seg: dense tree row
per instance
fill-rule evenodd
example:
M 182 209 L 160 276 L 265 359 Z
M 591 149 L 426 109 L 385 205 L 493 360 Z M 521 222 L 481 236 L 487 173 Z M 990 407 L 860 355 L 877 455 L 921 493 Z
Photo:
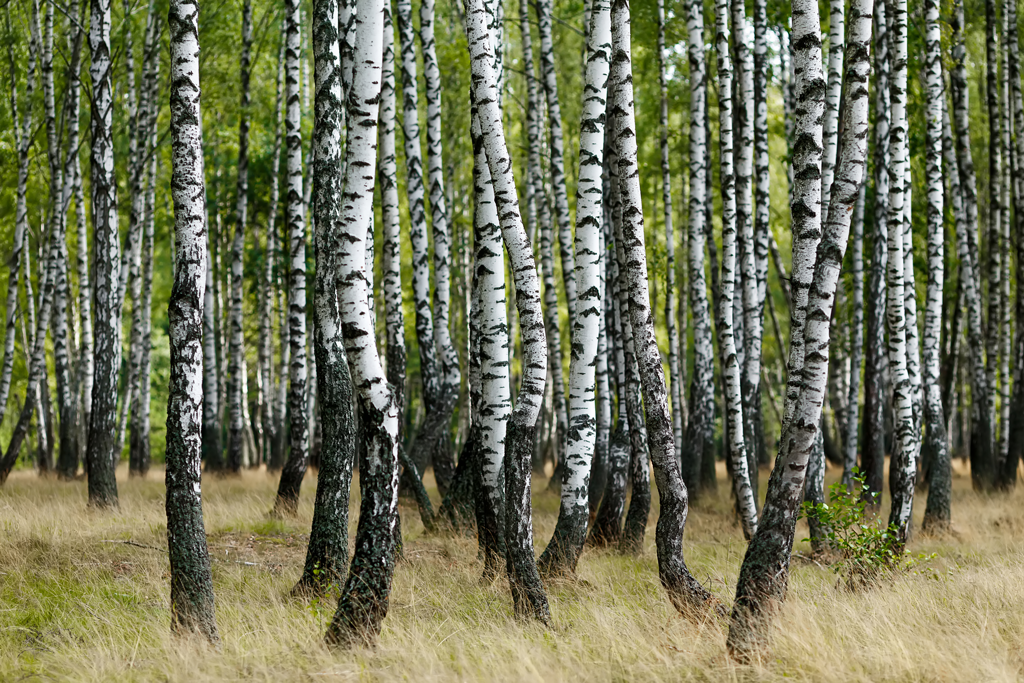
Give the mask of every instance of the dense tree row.
M 326 639 L 335 646 L 373 640 L 379 635 L 402 542 L 398 500 L 407 494 L 429 533 L 476 533 L 487 581 L 506 573 L 517 616 L 550 621 L 544 579 L 574 573 L 587 544 L 640 554 L 651 512 L 652 476 L 659 501 L 655 538 L 660 580 L 673 604 L 688 617 L 728 611 L 685 565 L 683 535 L 690 504 L 717 483 L 716 462 L 724 462 L 747 550 L 738 578 L 727 646 L 737 661 L 758 657 L 785 594 L 800 503 L 822 501 L 829 462 L 851 487 L 859 467 L 871 507 L 879 508 L 889 456 L 889 519 L 901 547 L 911 538 L 914 496 L 927 487 L 923 531 L 943 534 L 950 526 L 953 459 L 962 457 L 979 491 L 1012 489 L 1024 448 L 1024 300 L 1023 109 L 1016 2 L 830 0 L 826 19 L 813 0 L 689 2 L 598 0 L 552 2 L 329 0 L 242 3 L 207 17 L 194 0 L 54 4 L 19 0 L 4 8 L 11 97 L 4 113 L 2 213 L 11 239 L 0 382 L 1 484 L 20 460 L 69 480 L 85 472 L 91 506 L 118 506 L 116 469 L 126 449 L 129 475 L 145 477 L 153 460 L 165 462 L 173 627 L 218 640 L 202 510 L 200 478 L 263 467 L 280 481 L 272 515 L 295 515 L 306 471 L 318 469 L 312 533 L 297 593 L 323 595 L 332 584 L 344 587 Z M 536 559 L 530 488 L 545 475 L 561 496 L 557 526 Z M 361 496 L 354 554 L 349 558 L 348 502 L 356 468 Z M 811 520 L 812 549 L 828 555 L 827 531 Z M 771 466 L 767 489 L 758 493 L 758 471 Z M 984 33 L 983 55 L 967 46 Z

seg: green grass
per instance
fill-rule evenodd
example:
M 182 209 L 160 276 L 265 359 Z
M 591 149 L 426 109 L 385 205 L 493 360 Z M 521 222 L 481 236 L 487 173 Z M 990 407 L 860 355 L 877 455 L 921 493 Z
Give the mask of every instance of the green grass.
M 407 553 L 397 569 L 389 614 L 377 647 L 331 652 L 321 640 L 335 602 L 292 599 L 288 593 L 301 572 L 316 485 L 312 476 L 305 483 L 297 517 L 280 521 L 270 518 L 277 480 L 253 471 L 236 480 L 205 479 L 203 493 L 222 645 L 218 649 L 170 635 L 162 472 L 155 470 L 147 481 L 120 479 L 121 509 L 113 513 L 88 510 L 84 482 L 62 483 L 24 471 L 14 473 L 0 493 L 0 680 L 206 681 L 497 680 L 571 681 L 694 680 L 1012 681 L 1024 676 L 1024 494 L 988 497 L 970 492 L 969 477 L 959 470 L 955 481 L 954 534 L 938 538 L 916 538 L 910 549 L 938 555 L 916 574 L 856 595 L 837 588 L 833 572 L 811 561 L 795 557 L 789 597 L 776 629 L 770 657 L 756 666 L 738 667 L 725 656 L 726 623 L 686 621 L 673 610 L 659 584 L 653 538 L 656 504 L 641 557 L 624 557 L 612 551 L 585 550 L 576 578 L 547 585 L 553 621 L 550 628 L 514 620 L 505 581 L 482 585 L 475 539 L 425 535 L 414 508 L 402 508 Z M 731 511 L 724 477 L 718 493 L 694 506 L 686 531 L 687 562 L 694 573 L 728 605 L 745 546 Z M 537 480 L 535 531 L 538 550 L 551 535 L 558 500 Z M 358 512 L 353 500 L 352 533 Z

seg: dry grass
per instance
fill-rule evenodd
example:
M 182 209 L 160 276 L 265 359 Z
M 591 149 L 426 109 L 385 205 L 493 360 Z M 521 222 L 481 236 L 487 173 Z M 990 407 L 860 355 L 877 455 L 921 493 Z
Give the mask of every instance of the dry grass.
M 141 681 L 284 680 L 597 680 L 1011 681 L 1024 677 L 1024 492 L 998 498 L 975 495 L 963 471 L 955 480 L 955 536 L 915 539 L 912 550 L 939 554 L 923 572 L 858 595 L 839 590 L 829 569 L 795 559 L 789 599 L 777 630 L 770 660 L 757 667 L 736 667 L 724 655 L 725 625 L 713 622 L 697 626 L 675 614 L 658 583 L 652 524 L 641 558 L 587 550 L 580 562 L 578 580 L 548 586 L 554 625 L 549 629 L 514 621 L 504 583 L 481 586 L 474 539 L 425 537 L 414 508 L 403 508 L 407 558 L 397 568 L 390 612 L 377 648 L 332 653 L 321 642 L 334 602 L 315 604 L 287 597 L 301 571 L 316 482 L 306 481 L 297 519 L 280 522 L 268 518 L 277 483 L 262 472 L 247 473 L 240 480 L 205 480 L 204 493 L 222 646 L 219 650 L 170 636 L 162 473 L 156 470 L 146 482 L 120 480 L 121 511 L 104 513 L 87 510 L 85 484 L 41 480 L 30 472 L 16 472 L 0 492 L 0 680 L 48 679 Z M 694 509 L 687 530 L 687 558 L 693 572 L 729 602 L 745 545 L 730 513 L 724 482 L 719 495 Z M 537 542 L 551 536 L 558 499 L 542 492 L 535 497 Z

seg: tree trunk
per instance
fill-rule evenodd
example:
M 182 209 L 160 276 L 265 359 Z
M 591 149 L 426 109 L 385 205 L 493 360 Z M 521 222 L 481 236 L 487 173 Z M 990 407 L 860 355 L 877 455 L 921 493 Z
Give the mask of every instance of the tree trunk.
M 926 98 L 926 173 L 928 208 L 928 276 L 923 343 L 926 436 L 924 457 L 929 463 L 929 491 L 924 528 L 939 530 L 949 524 L 949 499 L 951 491 L 951 465 L 947 444 L 940 378 L 940 366 L 944 271 L 944 192 L 942 156 L 944 96 L 938 0 L 928 0 L 925 9 L 926 34 L 925 92 Z
M 716 605 L 716 600 L 689 572 L 683 557 L 682 538 L 688 507 L 686 488 L 681 478 L 673 449 L 674 445 L 664 377 L 655 335 L 647 282 L 647 272 L 634 114 L 630 38 L 630 8 L 628 0 L 615 0 L 612 9 L 612 43 L 611 96 L 616 114 L 614 140 L 619 152 L 619 179 L 623 201 L 623 249 L 627 256 L 627 277 L 630 289 L 630 315 L 637 341 L 636 346 L 652 444 L 651 453 L 660 501 L 660 516 L 657 524 L 656 539 L 660 579 L 677 609 L 688 614 L 699 614 Z
M 843 484 L 852 491 L 853 471 L 857 466 L 857 457 L 859 450 L 858 440 L 860 425 L 859 395 L 864 342 L 864 264 L 863 260 L 866 181 L 862 186 L 854 211 L 851 229 L 852 233 L 850 246 L 851 250 L 852 306 L 850 333 L 850 369 L 847 404 L 846 427 L 843 442 Z
M 803 297 L 806 316 L 803 345 L 812 351 L 803 358 L 798 371 L 803 379 L 783 430 L 779 456 L 769 481 L 766 502 L 756 534 L 747 550 L 740 572 L 727 645 L 730 655 L 739 662 L 750 662 L 764 651 L 772 620 L 785 596 L 794 533 L 810 450 L 817 439 L 828 374 L 830 321 L 852 214 L 864 176 L 867 145 L 871 24 L 871 0 L 855 0 L 851 5 L 849 38 L 846 57 L 846 98 L 843 133 L 827 221 L 809 289 L 794 287 L 794 301 Z M 819 212 L 822 121 L 825 86 L 822 70 L 817 3 L 796 1 L 793 10 L 795 94 L 802 106 L 796 110 L 795 131 L 793 229 L 794 237 L 821 234 Z M 791 338 L 791 348 L 801 345 Z
M 201 376 L 204 294 L 204 282 L 209 262 L 203 234 L 206 227 L 199 74 L 198 6 L 185 0 L 171 0 L 169 15 L 171 70 L 172 192 L 175 216 L 176 274 L 168 312 L 171 361 L 167 422 L 166 506 L 171 579 L 172 629 L 180 633 L 195 632 L 216 644 L 219 640 L 215 619 L 213 589 L 200 495 L 201 415 L 203 411 L 198 390 Z
M 536 4 L 541 47 L 541 70 L 548 111 L 549 148 L 549 160 L 554 202 L 555 219 L 557 223 L 563 279 L 569 316 L 570 331 L 574 328 L 577 292 L 566 178 L 564 167 L 564 145 L 558 89 L 555 66 L 552 29 L 553 13 L 553 0 L 538 0 Z
M 570 425 L 562 473 L 560 510 L 554 533 L 538 564 L 543 574 L 574 573 L 586 536 L 589 506 L 588 491 L 596 437 L 595 373 L 603 307 L 600 237 L 602 228 L 603 202 L 602 172 L 605 135 L 604 129 L 609 68 L 608 47 L 611 41 L 610 9 L 605 0 L 592 0 L 588 36 L 584 101 L 581 117 L 581 132 L 575 239 L 576 273 L 578 288 L 572 334 L 570 374 Z
M 110 17 L 110 0 L 92 0 L 89 41 L 91 54 L 90 74 L 92 83 L 91 148 L 91 179 L 95 266 L 95 371 L 86 458 L 90 504 L 101 508 L 118 506 L 117 484 L 113 474 L 121 453 L 115 453 L 118 382 L 121 354 L 121 303 L 119 299 L 119 251 L 113 141 L 113 85 L 111 76 Z
M 360 455 L 361 506 L 355 548 L 347 582 L 326 635 L 327 643 L 340 647 L 375 641 L 387 612 L 395 559 L 394 528 L 397 521 L 398 483 L 398 404 L 384 374 L 371 328 L 365 265 L 367 227 L 372 213 L 375 174 L 365 172 L 375 161 L 382 70 L 383 0 L 359 0 L 354 21 L 353 77 L 348 102 L 349 121 L 344 180 L 346 202 L 342 205 L 336 272 L 344 343 L 354 386 L 358 388 L 363 420 L 361 427 L 367 445 Z M 333 0 L 321 0 L 331 8 Z
M 229 331 L 228 404 L 227 470 L 235 475 L 240 472 L 245 454 L 243 405 L 247 397 L 243 395 L 244 349 L 243 318 L 243 265 L 246 226 L 248 213 L 248 157 L 250 105 L 250 55 L 252 40 L 252 9 L 250 0 L 245 0 L 242 10 L 240 73 L 241 91 L 236 193 L 235 202 L 235 230 L 231 248 L 231 304 L 228 323 Z
M 919 441 L 914 414 L 913 387 L 908 370 L 907 319 L 904 301 L 904 230 L 905 175 L 909 169 L 907 115 L 907 9 L 906 0 L 890 0 L 887 9 L 891 16 L 892 78 L 890 82 L 890 110 L 892 118 L 889 143 L 892 160 L 889 170 L 890 175 L 887 285 L 888 301 L 887 311 L 888 351 L 893 394 L 895 440 L 890 467 L 890 492 L 892 500 L 889 522 L 896 525 L 899 543 L 905 543 L 908 537 L 916 473 L 916 460 Z
M 884 461 L 886 450 L 885 414 L 888 391 L 884 377 L 885 357 L 886 280 L 888 231 L 887 226 L 889 186 L 888 167 L 890 163 L 889 136 L 890 121 L 889 100 L 889 71 L 888 30 L 884 0 L 875 0 L 875 38 L 874 71 L 877 76 L 875 87 L 874 160 L 874 186 L 875 204 L 872 239 L 871 268 L 868 286 L 866 351 L 865 364 L 865 393 L 862 458 L 861 467 L 871 507 L 880 505 L 884 474 Z
M 734 315 L 734 297 L 737 255 L 737 187 L 734 163 L 732 81 L 733 75 L 729 52 L 729 6 L 727 0 L 717 0 L 716 5 L 716 44 L 720 126 L 720 180 L 722 200 L 722 263 L 720 297 L 717 326 L 720 342 L 721 365 L 724 379 L 728 443 L 727 451 L 730 461 L 734 492 L 745 538 L 749 540 L 757 529 L 757 513 L 750 478 L 745 442 L 740 367 L 735 340 Z M 737 44 L 743 41 L 737 36 Z M 749 196 L 749 184 L 746 189 Z
M 285 214 L 289 237 L 289 291 L 288 300 L 289 344 L 289 380 L 288 399 L 289 425 L 289 456 L 282 472 L 274 508 L 278 513 L 292 514 L 296 511 L 301 484 L 307 468 L 309 451 L 309 427 L 306 410 L 307 376 L 306 350 L 305 225 L 303 198 L 301 119 L 299 91 L 300 59 L 300 7 L 297 0 L 287 2 L 286 93 L 286 109 L 287 189 Z M 364 234 L 360 239 L 360 245 L 366 240 Z
M 706 204 L 710 199 L 706 193 L 708 175 L 706 121 L 706 69 L 704 53 L 703 3 L 687 2 L 688 49 L 690 73 L 690 129 L 689 133 L 690 195 L 688 247 L 688 274 L 694 345 L 694 371 L 690 387 L 686 456 L 683 460 L 682 470 L 686 484 L 696 499 L 701 492 L 702 466 L 706 460 L 714 461 L 714 357 L 704 264 Z
M 339 242 L 342 209 L 341 174 L 341 114 L 342 110 L 336 0 L 316 0 L 313 5 L 312 22 L 315 85 L 312 174 L 316 269 L 314 296 L 315 327 L 314 332 L 315 361 L 323 436 L 313 521 L 303 574 L 294 590 L 323 596 L 333 586 L 341 584 L 348 564 L 348 514 L 352 469 L 356 448 L 353 387 L 344 346 L 336 283 L 336 246 Z M 391 116 L 394 110 L 393 67 L 391 77 Z M 392 120 L 392 152 L 394 124 Z
M 502 124 L 497 77 L 494 64 L 496 52 L 492 44 L 488 24 L 499 25 L 497 19 L 480 0 L 466 0 L 467 34 L 473 78 L 473 97 L 478 109 L 478 121 L 489 170 L 504 243 L 509 255 L 515 280 L 516 300 L 523 336 L 524 370 L 517 403 L 510 416 L 504 445 L 505 507 L 505 535 L 507 566 L 515 613 L 521 617 L 533 617 L 547 624 L 551 620 L 547 599 L 540 581 L 534 557 L 530 487 L 531 457 L 537 420 L 543 395 L 547 362 L 547 353 L 540 301 L 539 280 L 523 223 Z

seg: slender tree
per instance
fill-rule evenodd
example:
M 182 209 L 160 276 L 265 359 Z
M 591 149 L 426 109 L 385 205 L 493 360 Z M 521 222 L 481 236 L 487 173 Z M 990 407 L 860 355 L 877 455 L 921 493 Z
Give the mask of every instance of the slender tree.
M 737 189 L 733 147 L 732 68 L 729 52 L 729 6 L 726 0 L 717 0 L 716 5 L 716 42 L 720 124 L 720 181 L 722 196 L 722 271 L 717 330 L 720 337 L 721 366 L 724 377 L 728 443 L 727 451 L 732 467 L 733 485 L 745 538 L 750 539 L 756 530 L 757 514 L 746 454 L 740 374 L 740 366 L 735 339 L 734 316 L 734 296 L 737 258 L 737 224 L 736 201 Z
M 495 71 L 495 49 L 491 42 L 489 24 L 499 22 L 481 0 L 466 0 L 466 26 L 472 73 L 473 98 L 478 109 L 478 119 L 504 242 L 510 258 L 515 283 L 516 301 L 523 336 L 524 368 L 517 404 L 509 417 L 504 444 L 503 472 L 505 480 L 505 535 L 507 566 L 514 607 L 518 616 L 531 617 L 547 623 L 551 617 L 534 559 L 530 489 L 531 459 L 537 420 L 543 395 L 547 354 L 540 302 L 539 280 L 519 209 L 519 203 L 503 129 L 498 96 L 498 77 Z
M 694 371 L 690 387 L 686 458 L 683 463 L 684 479 L 696 498 L 700 490 L 702 467 L 706 461 L 714 461 L 714 357 L 711 332 L 710 313 L 704 267 L 706 203 L 709 199 L 706 193 L 708 183 L 706 118 L 706 69 L 704 53 L 704 35 L 703 4 L 698 2 L 683 3 L 688 10 L 688 52 L 690 72 L 690 129 L 689 133 L 690 195 L 688 247 L 689 291 L 694 343 Z
M 342 212 L 341 137 L 342 110 L 339 48 L 337 33 L 337 0 L 316 0 L 313 5 L 312 19 L 315 93 L 312 168 L 316 269 L 314 289 L 314 342 L 317 389 L 323 438 L 312 527 L 304 571 L 296 589 L 322 595 L 333 585 L 341 583 L 348 563 L 348 512 L 352 470 L 356 449 L 353 390 L 344 344 L 336 284 L 336 247 L 341 236 L 340 221 Z
M 702 612 L 715 603 L 714 597 L 690 574 L 683 557 L 682 538 L 688 507 L 687 494 L 673 449 L 674 444 L 665 381 L 654 333 L 646 271 L 646 260 L 635 128 L 630 37 L 630 8 L 628 0 L 614 0 L 612 7 L 612 57 L 610 98 L 615 115 L 614 141 L 619 152 L 619 179 L 623 200 L 623 248 L 627 255 L 627 278 L 630 289 L 629 313 L 637 339 L 636 345 L 651 438 L 651 454 L 660 501 L 660 514 L 656 530 L 656 540 L 660 578 L 677 610 L 690 614 Z
M 286 210 L 285 215 L 289 239 L 288 278 L 289 376 L 288 399 L 289 429 L 289 455 L 282 472 L 274 509 L 281 513 L 292 514 L 296 510 L 301 483 L 308 465 L 309 447 L 309 428 L 306 406 L 307 399 L 305 253 L 305 225 L 303 196 L 302 149 L 300 118 L 300 8 L 298 0 L 289 0 L 286 6 L 286 114 L 285 119 L 287 158 Z M 359 243 L 364 243 L 365 235 Z
M 109 0 L 92 0 L 91 8 L 89 42 L 91 55 L 90 74 L 92 83 L 91 110 L 91 177 L 95 289 L 94 300 L 95 350 L 95 370 L 86 458 L 90 504 L 99 507 L 118 507 L 117 485 L 113 474 L 120 454 L 114 451 L 116 444 L 117 392 L 121 353 L 121 304 L 119 296 L 119 240 L 117 224 L 116 181 L 114 176 L 112 55 L 110 39 L 111 12 Z
M 894 421 L 894 443 L 890 474 L 890 491 L 892 498 L 890 522 L 896 524 L 900 543 L 905 542 L 908 535 L 916 474 L 916 462 L 919 439 L 914 412 L 913 387 L 908 370 L 907 318 L 904 297 L 904 203 L 906 199 L 904 175 L 909 169 L 907 114 L 907 9 L 906 0 L 890 0 L 887 8 L 891 19 L 890 30 L 892 66 L 892 77 L 890 81 L 890 110 L 892 118 L 889 143 L 892 160 L 889 170 L 890 176 L 887 287 L 888 298 L 887 317 L 889 366 L 892 378 Z
M 941 60 L 941 36 L 939 22 L 939 4 L 937 0 L 928 0 L 925 7 L 926 41 L 925 89 L 926 101 L 926 173 L 928 208 L 928 279 L 923 340 L 926 438 L 924 445 L 926 461 L 930 462 L 928 512 L 929 526 L 938 527 L 948 523 L 949 506 L 941 502 L 943 498 L 949 499 L 951 485 L 950 466 L 940 382 L 940 339 L 941 335 L 944 273 L 944 190 L 942 161 L 944 94 Z
M 239 142 L 235 204 L 235 229 L 231 247 L 231 259 L 230 280 L 231 304 L 228 324 L 229 328 L 228 405 L 228 426 L 227 465 L 229 472 L 236 473 L 240 471 L 244 457 L 244 427 L 243 405 L 247 398 L 242 394 L 244 363 L 243 302 L 244 294 L 243 263 L 246 225 L 248 218 L 248 155 L 250 116 L 250 56 L 252 41 L 252 8 L 250 0 L 244 0 L 242 11 L 240 70 L 241 93 L 239 129 Z
M 828 218 L 823 234 L 820 229 L 820 165 L 825 83 L 821 67 L 821 47 L 817 3 L 794 1 L 793 28 L 795 95 L 801 106 L 795 110 L 794 187 L 792 212 L 794 237 L 822 234 L 810 287 L 802 295 L 795 285 L 793 302 L 803 295 L 807 314 L 803 346 L 791 337 L 791 348 L 802 346 L 811 350 L 800 363 L 802 382 L 787 421 L 783 425 L 780 454 L 769 481 L 766 500 L 756 535 L 748 547 L 740 572 L 727 643 L 731 657 L 748 662 L 764 650 L 772 620 L 787 590 L 789 565 L 806 464 L 818 432 L 828 376 L 830 319 L 853 210 L 864 178 L 867 143 L 872 0 L 854 0 L 850 7 L 846 63 L 844 125 Z
M 171 579 L 172 630 L 197 633 L 214 643 L 218 642 L 210 564 L 202 513 L 200 475 L 202 408 L 200 401 L 204 292 L 208 261 L 204 232 L 206 227 L 199 75 L 198 5 L 188 0 L 171 0 L 168 20 L 171 55 L 172 194 L 175 217 L 176 272 L 168 311 L 171 364 L 167 418 L 166 508 Z
M 358 0 L 354 21 L 353 73 L 347 104 L 349 119 L 344 182 L 345 200 L 341 210 L 336 271 L 343 336 L 354 387 L 358 389 L 365 449 L 360 449 L 360 519 L 348 578 L 326 636 L 328 644 L 346 646 L 376 639 L 387 612 L 395 559 L 394 528 L 397 521 L 398 481 L 398 404 L 384 374 L 371 329 L 365 268 L 367 227 L 372 211 L 375 175 L 364 171 L 375 163 L 383 52 L 383 0 Z
M 575 279 L 573 248 L 564 160 L 564 143 L 559 96 L 554 59 L 553 20 L 553 0 L 536 0 L 540 46 L 541 71 L 548 112 L 549 154 L 550 172 L 554 201 L 553 205 L 558 231 L 562 271 L 571 330 L 573 329 L 576 306 L 577 287 Z
M 588 490 L 596 438 L 595 371 L 603 306 L 603 287 L 600 276 L 601 262 L 600 237 L 602 229 L 603 207 L 602 171 L 605 136 L 604 130 L 611 41 L 610 6 L 603 0 L 595 0 L 591 3 L 581 133 L 575 241 L 577 295 L 572 336 L 570 374 L 570 426 L 562 475 L 561 504 L 554 534 L 539 562 L 542 572 L 550 574 L 574 571 L 585 540 L 589 505 Z

